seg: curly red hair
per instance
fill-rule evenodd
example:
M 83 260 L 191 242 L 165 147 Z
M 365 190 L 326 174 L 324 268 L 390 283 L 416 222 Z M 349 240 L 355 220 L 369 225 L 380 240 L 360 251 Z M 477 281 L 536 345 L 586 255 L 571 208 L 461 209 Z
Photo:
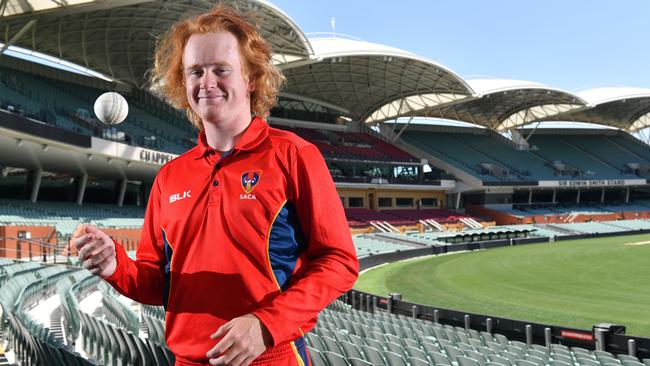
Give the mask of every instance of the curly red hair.
M 285 79 L 279 69 L 273 65 L 271 57 L 271 47 L 262 37 L 256 26 L 242 15 L 229 6 L 223 5 L 217 5 L 208 12 L 175 23 L 165 35 L 157 42 L 154 59 L 154 66 L 150 71 L 151 87 L 155 94 L 159 94 L 175 107 L 186 109 L 187 117 L 199 130 L 203 130 L 203 123 L 200 117 L 190 107 L 186 95 L 183 72 L 183 63 L 182 59 L 184 48 L 191 35 L 225 31 L 229 32 L 237 38 L 242 58 L 242 66 L 244 74 L 253 85 L 253 89 L 250 94 L 251 104 L 251 110 L 254 114 L 263 118 L 267 117 L 271 108 L 276 104 L 278 91 Z

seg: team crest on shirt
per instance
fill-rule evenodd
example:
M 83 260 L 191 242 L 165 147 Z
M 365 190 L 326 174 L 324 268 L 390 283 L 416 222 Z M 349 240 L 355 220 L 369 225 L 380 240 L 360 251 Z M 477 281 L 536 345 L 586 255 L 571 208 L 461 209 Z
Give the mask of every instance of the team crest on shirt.
M 248 171 L 243 173 L 241 177 L 241 181 L 242 187 L 245 193 L 246 194 L 240 194 L 240 199 L 256 199 L 255 195 L 252 192 L 257 184 L 259 183 L 262 171 Z

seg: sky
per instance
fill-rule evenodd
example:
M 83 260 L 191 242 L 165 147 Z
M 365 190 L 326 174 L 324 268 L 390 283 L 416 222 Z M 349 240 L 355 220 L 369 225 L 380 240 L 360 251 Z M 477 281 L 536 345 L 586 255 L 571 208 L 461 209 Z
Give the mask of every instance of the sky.
M 269 0 L 293 19 L 305 33 L 332 31 L 331 18 L 335 19 L 336 33 L 346 34 L 366 41 L 395 47 L 412 52 L 440 63 L 465 78 L 497 78 L 527 80 L 574 92 L 594 87 L 619 86 L 650 88 L 650 30 L 648 19 L 650 12 L 650 0 L 401 0 L 397 1 L 347 0 Z

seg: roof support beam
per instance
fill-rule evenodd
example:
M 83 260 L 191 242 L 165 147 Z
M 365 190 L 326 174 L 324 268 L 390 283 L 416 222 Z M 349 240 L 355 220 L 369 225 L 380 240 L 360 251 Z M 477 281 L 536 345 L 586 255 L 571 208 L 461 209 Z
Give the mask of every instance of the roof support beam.
M 91 1 L 71 6 L 58 6 L 36 12 L 39 16 L 45 14 L 54 14 L 57 16 L 63 16 L 83 13 L 101 10 L 105 10 L 108 8 L 116 8 L 129 6 L 152 2 L 157 1 L 158 0 L 113 0 L 109 1 Z M 25 10 L 12 16 L 12 20 L 28 18 L 29 19 L 33 18 L 35 14 L 32 9 L 25 9 Z M 62 3 L 67 3 L 67 1 L 60 0 L 56 1 L 51 1 L 59 5 Z
M 280 95 L 289 98 L 297 100 L 311 103 L 320 105 L 330 109 L 335 110 L 344 114 L 349 115 L 350 111 L 346 109 L 327 102 L 316 99 L 298 95 L 289 93 L 280 93 Z
M 17 33 L 0 49 L 0 55 L 4 54 L 4 53 L 8 48 L 19 40 L 27 32 L 37 23 L 37 19 L 32 19 L 34 20 L 31 20 Z
M 414 118 L 414 116 L 411 116 L 407 122 L 400 130 L 392 139 L 392 142 L 398 141 L 397 140 L 410 124 Z
M 631 123 L 627 130 L 629 131 L 627 132 L 633 133 L 641 130 L 650 126 L 650 112 L 648 112 L 637 119 Z
M 323 61 L 323 58 L 309 58 L 311 59 L 307 59 L 296 61 L 291 62 L 278 65 L 277 66 L 283 71 L 295 68 L 312 64 L 315 64 Z
M 1 0 L 0 5 L 0 17 L 2 17 L 3 16 L 7 6 L 8 0 Z

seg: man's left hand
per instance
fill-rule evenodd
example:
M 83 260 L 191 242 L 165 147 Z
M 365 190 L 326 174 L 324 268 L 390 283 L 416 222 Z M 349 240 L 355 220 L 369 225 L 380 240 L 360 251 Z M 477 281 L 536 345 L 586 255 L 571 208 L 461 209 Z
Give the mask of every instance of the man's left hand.
M 252 314 L 249 314 L 233 319 L 219 328 L 215 333 L 210 336 L 213 340 L 223 337 L 206 355 L 211 365 L 247 366 L 261 354 L 266 348 L 272 344 L 272 339 L 270 334 L 266 328 L 258 318 Z

